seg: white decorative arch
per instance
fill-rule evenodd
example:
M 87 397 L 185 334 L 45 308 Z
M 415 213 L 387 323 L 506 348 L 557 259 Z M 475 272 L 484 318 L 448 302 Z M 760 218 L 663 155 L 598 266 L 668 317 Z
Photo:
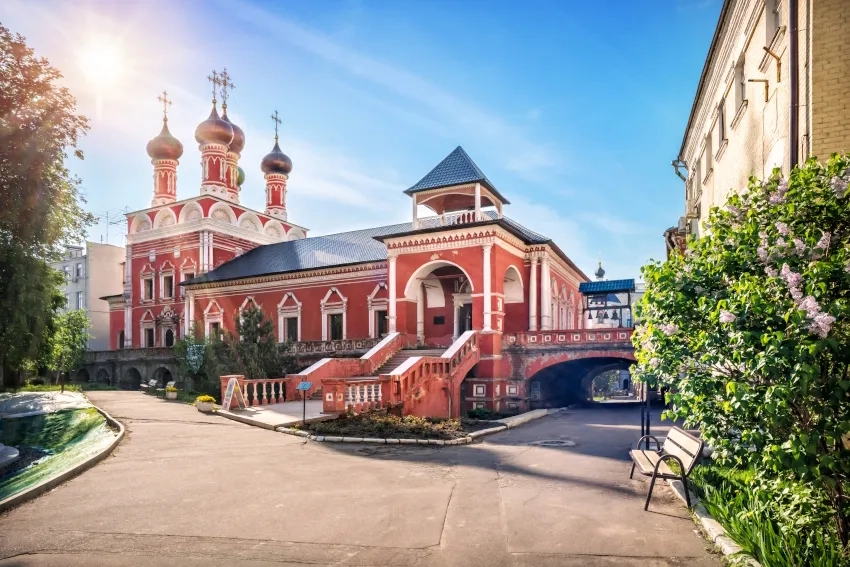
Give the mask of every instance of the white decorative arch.
M 263 229 L 263 231 L 266 235 L 277 239 L 284 240 L 286 234 L 285 230 L 283 226 L 279 221 L 273 219 L 268 221 L 267 221 Z
M 434 260 L 421 265 L 411 276 L 405 286 L 404 297 L 410 300 L 416 300 L 418 292 L 413 282 L 417 279 L 425 279 L 422 277 L 428 275 L 435 270 L 442 267 L 456 267 L 465 275 L 469 286 L 470 294 L 474 289 L 470 275 L 463 267 L 453 262 L 446 260 Z
M 369 338 L 378 338 L 378 313 L 383 312 L 388 315 L 388 285 L 384 282 L 377 284 L 371 293 L 367 297 L 367 304 L 369 315 Z M 387 298 L 382 298 L 378 299 L 377 296 L 381 289 L 387 291 Z
M 262 224 L 258 216 L 252 212 L 248 211 L 244 211 L 239 218 L 239 227 L 256 232 L 262 232 L 263 229 Z
M 291 227 L 287 234 L 287 240 L 296 240 L 305 238 L 304 232 L 295 227 Z
M 235 213 L 232 208 L 228 204 L 221 202 L 217 202 L 209 209 L 209 218 L 215 219 L 223 222 L 227 222 L 232 225 L 237 225 L 237 218 Z
M 144 231 L 151 230 L 152 226 L 149 218 L 147 214 L 141 213 L 135 216 L 131 224 L 130 233 L 136 233 Z
M 278 342 L 295 342 L 301 339 L 301 318 L 302 304 L 297 298 L 293 292 L 287 292 L 280 301 L 277 306 L 278 316 Z M 290 318 L 297 318 L 297 327 L 296 336 L 291 337 L 287 331 L 286 320 Z
M 342 340 L 346 340 L 347 336 L 347 303 L 348 299 L 335 287 L 331 287 L 320 302 L 322 317 L 322 340 L 326 341 L 330 340 L 330 329 L 329 320 L 331 315 L 342 314 Z M 331 297 L 335 294 L 340 298 L 340 301 L 330 301 Z
M 185 204 L 181 210 L 177 223 L 181 223 L 198 220 L 203 218 L 203 211 L 200 205 L 196 202 L 192 201 Z
M 505 303 L 524 303 L 524 298 L 522 278 L 520 273 L 515 266 L 511 265 L 506 270 L 503 282 L 504 285 L 503 290 Z
M 158 211 L 154 219 L 153 228 L 160 228 L 177 224 L 177 218 L 174 212 L 169 206 Z
M 256 301 L 252 295 L 247 296 L 238 309 L 240 313 L 250 305 L 248 304 L 253 304 L 254 307 L 261 309 L 261 307 Z

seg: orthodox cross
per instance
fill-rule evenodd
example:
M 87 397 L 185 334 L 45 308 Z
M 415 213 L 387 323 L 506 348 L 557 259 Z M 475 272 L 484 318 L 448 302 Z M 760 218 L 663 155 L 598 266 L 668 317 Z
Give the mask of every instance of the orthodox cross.
M 234 84 L 230 81 L 230 77 L 225 67 L 219 76 L 219 84 L 221 91 L 220 90 L 224 109 L 226 106 L 228 95 L 228 89 L 232 91 L 235 87 Z
M 221 82 L 219 78 L 219 75 L 214 69 L 211 74 L 207 78 L 210 83 L 212 83 L 212 92 L 213 98 L 212 100 L 214 105 L 216 102 L 216 87 L 220 86 Z
M 167 91 L 164 90 L 161 95 L 156 98 L 163 104 L 163 118 L 164 122 L 167 122 L 167 110 L 168 106 L 172 104 L 172 101 L 167 98 Z
M 271 115 L 272 120 L 275 122 L 275 141 L 277 144 L 278 140 L 278 127 L 282 122 L 279 118 L 278 112 L 279 111 L 275 110 L 273 115 Z

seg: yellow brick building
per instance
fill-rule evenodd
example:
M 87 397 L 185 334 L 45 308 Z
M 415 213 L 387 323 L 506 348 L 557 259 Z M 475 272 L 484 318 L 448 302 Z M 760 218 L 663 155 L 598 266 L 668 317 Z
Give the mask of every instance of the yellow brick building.
M 682 247 L 687 234 L 699 235 L 710 208 L 722 204 L 729 192 L 745 187 L 750 176 L 767 177 L 775 166 L 786 172 L 812 155 L 825 160 L 833 152 L 850 151 L 850 0 L 725 0 L 702 72 L 679 153 L 672 165 L 684 183 L 685 211 L 677 224 L 664 233 L 668 248 Z

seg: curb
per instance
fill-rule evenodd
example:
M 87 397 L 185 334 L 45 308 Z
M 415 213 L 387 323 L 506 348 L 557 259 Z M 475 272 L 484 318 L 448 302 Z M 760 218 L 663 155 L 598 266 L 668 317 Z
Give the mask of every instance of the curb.
M 282 426 L 267 426 L 267 428 L 286 434 L 300 437 L 317 442 L 344 443 L 431 445 L 443 446 L 450 445 L 461 445 L 473 443 L 478 438 L 497 433 L 510 429 L 536 419 L 564 411 L 566 408 L 547 409 L 534 410 L 519 415 L 492 421 L 501 425 L 473 432 L 465 437 L 450 440 L 434 439 L 374 438 L 313 435 L 305 431 Z
M 125 436 L 125 429 L 123 425 L 102 409 L 96 406 L 92 406 L 103 415 L 109 425 L 118 428 L 118 434 L 112 442 L 100 452 L 72 468 L 56 475 L 24 491 L 0 501 L 0 513 L 5 512 L 19 505 L 40 495 L 89 469 L 112 453 Z
M 710 515 L 694 492 L 689 490 L 690 499 L 693 505 L 693 514 L 697 523 L 703 528 L 708 540 L 717 545 L 725 557 L 736 555 L 741 562 L 750 567 L 762 567 L 758 561 L 747 553 L 729 537 L 723 526 Z M 672 480 L 668 479 L 667 483 L 675 494 L 682 502 L 686 503 L 683 484 L 680 480 Z

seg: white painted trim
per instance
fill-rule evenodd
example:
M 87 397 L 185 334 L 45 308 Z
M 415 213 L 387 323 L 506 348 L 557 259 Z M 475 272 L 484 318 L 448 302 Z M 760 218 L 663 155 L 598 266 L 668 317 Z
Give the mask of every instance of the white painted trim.
M 450 359 L 459 351 L 470 336 L 474 335 L 476 331 L 472 330 L 470 331 L 466 331 L 457 338 L 450 346 L 440 357 L 443 358 Z
M 337 287 L 331 287 L 323 298 L 320 303 L 322 320 L 322 341 L 332 340 L 329 338 L 330 332 L 328 324 L 328 315 L 342 314 L 342 340 L 347 340 L 347 305 L 348 299 L 339 291 Z M 335 293 L 342 300 L 340 305 L 335 302 L 328 305 L 328 299 Z
M 371 293 L 367 297 L 367 308 L 369 319 L 369 338 L 378 338 L 377 333 L 377 323 L 376 319 L 378 311 L 387 311 L 387 318 L 389 319 L 389 299 L 380 299 L 376 300 L 375 297 L 377 295 L 381 288 L 388 289 L 387 283 L 379 282 L 375 287 Z
M 288 338 L 286 334 L 285 319 L 294 317 L 297 318 L 297 331 L 298 336 L 295 341 L 302 340 L 301 327 L 302 304 L 297 298 L 293 292 L 286 292 L 277 306 L 278 318 L 278 342 L 287 342 Z M 295 304 L 294 306 L 284 306 L 288 298 L 292 298 Z
M 395 338 L 399 336 L 399 332 L 391 332 L 378 343 L 373 347 L 367 353 L 360 357 L 363 360 L 368 360 L 388 344 L 394 340 Z

